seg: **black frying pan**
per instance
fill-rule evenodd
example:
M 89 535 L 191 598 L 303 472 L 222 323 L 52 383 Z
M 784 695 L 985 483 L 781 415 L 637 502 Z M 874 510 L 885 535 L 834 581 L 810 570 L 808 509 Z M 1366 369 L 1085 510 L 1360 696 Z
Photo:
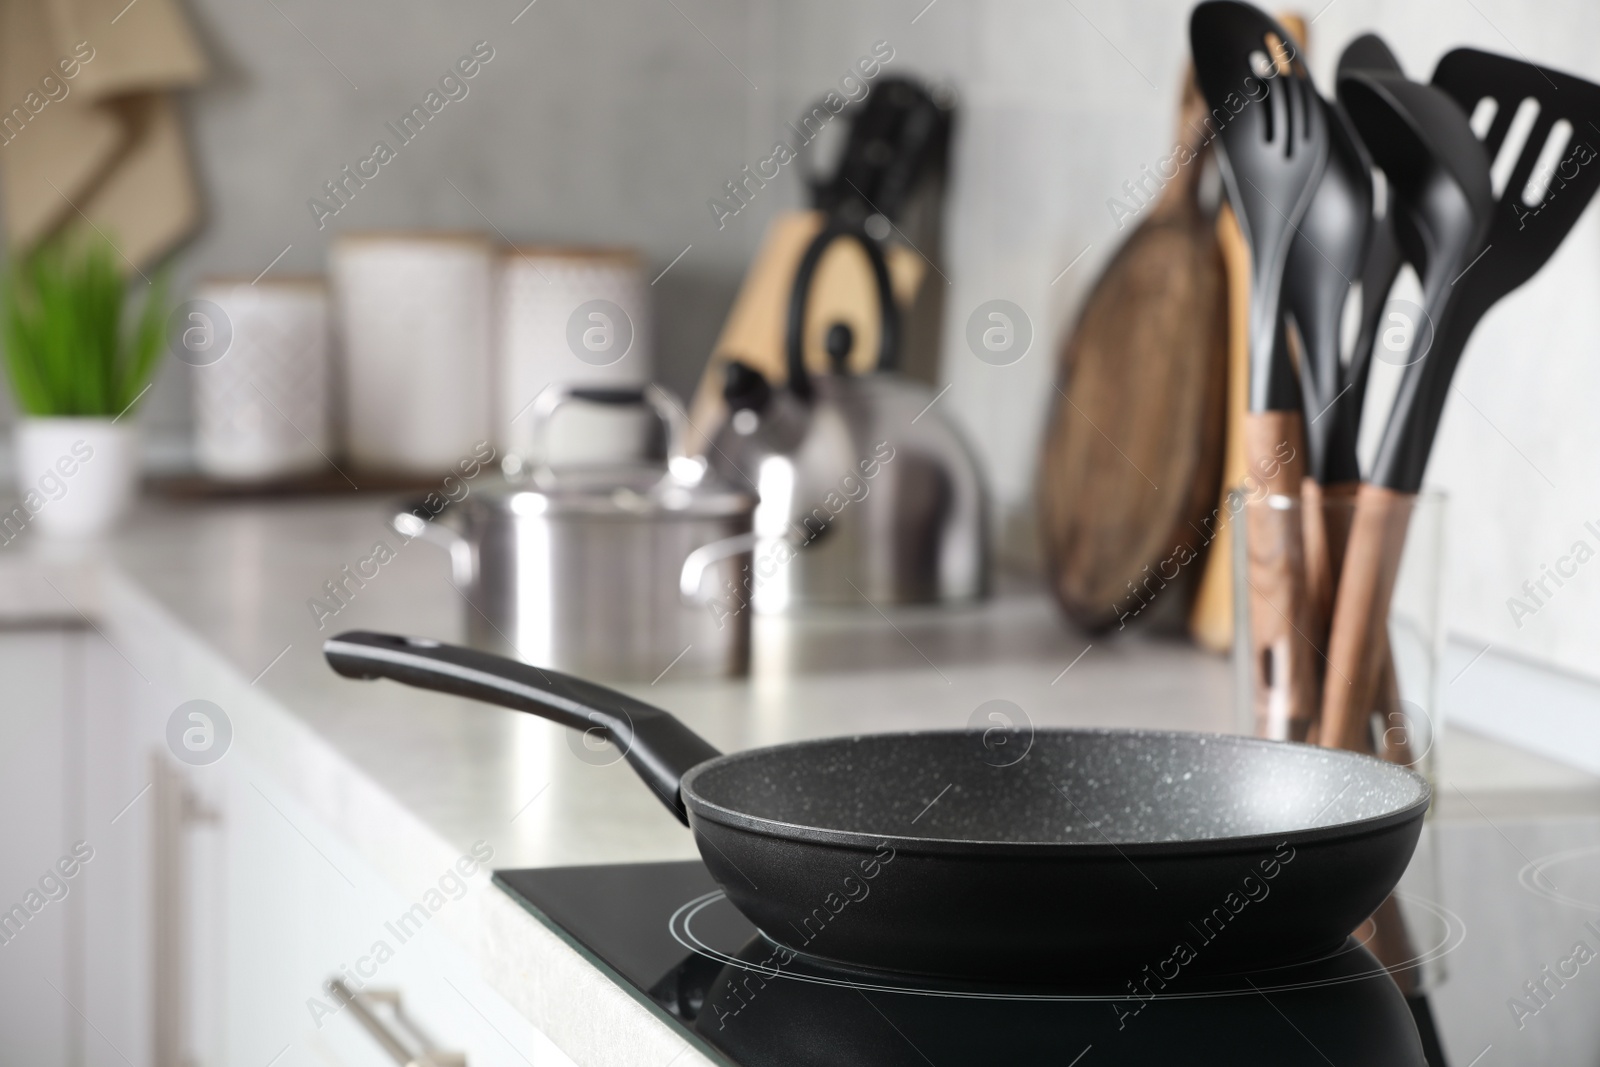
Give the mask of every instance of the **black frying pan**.
M 504 658 L 417 638 L 351 631 L 325 642 L 326 659 L 342 675 L 395 681 L 526 711 L 577 729 L 603 729 L 659 798 L 693 829 L 702 859 L 735 906 L 786 953 L 799 952 L 848 967 L 1030 983 L 1169 983 L 1179 974 L 1276 965 L 1332 952 L 1386 898 L 1410 860 L 1431 795 L 1426 781 L 1408 769 L 1351 752 L 1223 735 L 1125 730 L 953 731 L 870 735 L 795 743 L 722 755 L 667 712 L 604 687 Z

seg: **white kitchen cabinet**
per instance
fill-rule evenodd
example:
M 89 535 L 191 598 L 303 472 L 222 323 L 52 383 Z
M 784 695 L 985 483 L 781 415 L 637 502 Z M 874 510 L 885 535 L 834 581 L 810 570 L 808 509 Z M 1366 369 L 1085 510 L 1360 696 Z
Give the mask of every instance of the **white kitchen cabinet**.
M 81 776 L 69 754 L 81 719 L 69 688 L 69 669 L 82 641 L 72 630 L 0 631 L 0 813 L 0 922 L 0 1028 L 5 1062 L 48 1064 L 76 1062 L 79 1026 L 65 997 L 81 1000 L 82 877 L 63 879 L 54 865 L 70 851 L 81 815 Z
M 470 1067 L 572 1063 L 479 978 L 464 952 L 430 920 L 395 924 L 440 885 L 393 886 L 250 757 L 248 737 L 239 737 L 219 762 L 197 768 L 178 763 L 166 748 L 165 724 L 173 708 L 196 695 L 166 684 L 161 662 L 109 629 L 0 630 L 0 812 L 0 907 L 26 906 L 34 889 L 45 903 L 0 944 L 0 1062 L 103 1067 L 344 1066 L 381 1067 L 394 1062 L 346 1009 L 339 1009 L 324 983 L 342 973 L 352 988 L 398 992 L 404 1012 L 441 1050 L 463 1052 Z M 456 894 L 497 893 L 482 867 L 468 880 L 445 868 L 441 910 L 463 907 Z M 76 847 L 91 857 L 63 879 L 55 866 Z
M 0 810 L 10 815 L 0 823 L 0 908 L 41 904 L 25 923 L 17 918 L 0 947 L 0 1062 L 139 1067 L 156 1063 L 154 980 L 152 787 L 149 758 L 159 744 L 164 691 L 130 662 L 96 628 L 86 626 L 0 630 L 0 672 L 6 696 L 0 703 Z
M 198 1062 L 242 1065 L 296 1067 L 333 1063 L 378 1067 L 392 1062 L 348 1010 L 326 1013 L 336 1003 L 324 987 L 329 978 L 344 975 L 352 987 L 398 992 L 407 1015 L 420 1025 L 438 1049 L 464 1053 L 471 1067 L 559 1066 L 572 1062 L 477 977 L 464 952 L 439 929 L 435 915 L 463 904 L 453 894 L 498 893 L 481 870 L 469 880 L 448 869 L 439 871 L 448 891 L 437 914 L 401 925 L 404 916 L 440 888 L 437 882 L 408 887 L 395 887 L 261 768 L 241 744 L 213 766 L 188 772 L 218 821 L 198 833 L 216 835 L 213 863 L 196 872 L 198 893 L 220 899 L 221 950 L 207 981 L 215 998 L 206 1010 L 220 1013 L 218 1020 L 194 1019 L 197 1036 L 209 1045 L 195 1048 Z
M 84 726 L 81 754 L 85 818 L 83 836 L 94 849 L 94 859 L 84 867 L 85 977 L 81 1017 L 86 1027 L 83 1062 L 90 1067 L 157 1067 L 153 1019 L 155 933 L 152 928 L 154 875 L 152 784 L 149 759 L 160 743 L 161 710 L 169 697 L 152 665 L 125 659 L 125 639 L 104 627 L 82 633 L 78 686 L 83 694 Z
M 5 696 L 0 702 L 0 809 L 9 815 L 0 821 L 0 903 L 12 922 L 0 921 L 0 1058 L 9 1063 L 144 1066 L 150 1063 L 150 823 L 141 756 L 149 751 L 148 711 L 155 706 L 153 689 L 90 626 L 0 629 L 0 676 Z

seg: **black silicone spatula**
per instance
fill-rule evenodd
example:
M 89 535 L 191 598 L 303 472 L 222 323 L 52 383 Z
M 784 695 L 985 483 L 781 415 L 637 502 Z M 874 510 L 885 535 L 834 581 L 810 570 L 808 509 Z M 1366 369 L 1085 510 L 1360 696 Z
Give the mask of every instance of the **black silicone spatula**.
M 1569 233 L 1600 185 L 1600 87 L 1583 79 L 1521 61 L 1463 47 L 1443 56 L 1432 80 L 1471 116 L 1485 100 L 1493 102 L 1494 113 L 1481 142 L 1498 167 L 1502 152 L 1521 149 L 1507 181 L 1499 191 L 1483 255 L 1457 283 L 1462 308 L 1434 342 L 1435 350 L 1457 353 L 1488 308 L 1536 274 Z M 1419 481 L 1447 391 L 1441 389 L 1425 397 L 1420 424 L 1403 444 L 1406 451 L 1404 473 Z M 1516 112 L 1530 100 L 1538 110 L 1528 135 L 1520 146 L 1506 143 Z M 1566 140 L 1554 154 L 1554 169 L 1529 198 L 1529 182 L 1551 137 Z
M 1329 158 L 1292 243 L 1284 277 L 1285 301 L 1302 343 L 1300 378 L 1305 404 L 1308 474 L 1320 485 L 1352 484 L 1359 480 L 1354 427 L 1340 355 L 1340 326 L 1348 295 L 1366 260 L 1372 221 L 1371 161 L 1339 105 L 1318 99 L 1329 134 Z

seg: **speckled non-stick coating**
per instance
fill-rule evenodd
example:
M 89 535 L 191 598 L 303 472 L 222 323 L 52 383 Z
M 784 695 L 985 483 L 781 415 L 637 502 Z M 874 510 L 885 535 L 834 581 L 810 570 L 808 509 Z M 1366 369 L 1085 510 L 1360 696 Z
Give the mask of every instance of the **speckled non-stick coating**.
M 758 749 L 717 759 L 685 776 L 685 801 L 705 819 L 814 838 L 846 834 L 932 842 L 1130 845 L 1197 843 L 1345 826 L 1391 817 L 1427 800 L 1429 787 L 1419 775 L 1381 761 L 1340 750 L 1199 733 L 1096 730 L 1043 730 L 1001 738 L 973 731 L 867 735 Z

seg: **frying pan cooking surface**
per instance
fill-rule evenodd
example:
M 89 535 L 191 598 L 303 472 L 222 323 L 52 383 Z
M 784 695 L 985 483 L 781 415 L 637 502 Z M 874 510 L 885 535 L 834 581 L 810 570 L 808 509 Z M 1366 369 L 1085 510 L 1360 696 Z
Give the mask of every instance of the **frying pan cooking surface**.
M 1427 786 L 1414 775 L 1397 774 L 1349 752 L 1218 735 L 1143 731 L 1075 730 L 1014 733 L 1003 745 L 977 731 L 880 734 L 800 743 L 723 756 L 686 775 L 682 792 L 692 814 L 724 824 L 817 840 L 873 842 L 895 838 L 929 843 L 1166 846 L 1294 834 L 1404 814 L 1427 798 Z

